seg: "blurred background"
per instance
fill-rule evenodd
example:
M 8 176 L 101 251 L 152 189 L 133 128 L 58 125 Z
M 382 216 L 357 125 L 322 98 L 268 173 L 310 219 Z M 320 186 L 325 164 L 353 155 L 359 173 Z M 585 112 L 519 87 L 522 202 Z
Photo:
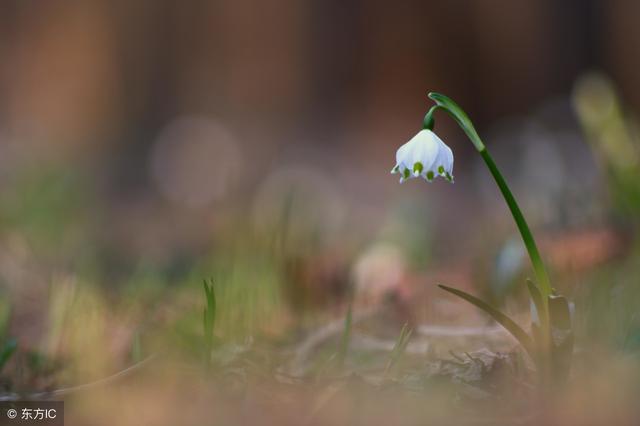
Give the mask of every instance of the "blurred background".
M 201 317 L 201 280 L 213 278 L 222 308 L 216 331 L 222 336 L 285 335 L 320 318 L 340 318 L 351 296 L 361 308 L 392 300 L 394 324 L 485 324 L 487 318 L 434 290 L 438 282 L 483 294 L 526 315 L 526 300 L 519 293 L 530 267 L 512 220 L 488 172 L 461 130 L 444 113 L 436 119 L 436 131 L 455 153 L 455 183 L 410 181 L 400 186 L 390 173 L 397 149 L 419 130 L 433 90 L 449 95 L 468 112 L 520 202 L 561 291 L 575 299 L 583 332 L 620 345 L 640 344 L 636 234 L 640 204 L 640 156 L 635 112 L 640 108 L 640 51 L 639 2 L 621 0 L 419 1 L 190 1 L 0 1 L 0 279 L 3 336 L 17 340 L 26 368 L 8 384 L 32 389 L 103 374 L 154 348 L 154 333 L 160 325 L 173 324 L 181 342 L 194 340 Z M 617 305 L 620 318 L 597 321 L 612 303 Z M 92 341 L 104 350 L 87 362 L 84 355 Z

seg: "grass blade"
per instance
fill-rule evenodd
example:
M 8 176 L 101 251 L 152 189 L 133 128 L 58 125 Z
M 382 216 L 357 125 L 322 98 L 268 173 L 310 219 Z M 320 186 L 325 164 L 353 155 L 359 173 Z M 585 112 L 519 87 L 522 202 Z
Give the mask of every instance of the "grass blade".
M 393 366 L 397 364 L 404 354 L 407 346 L 409 342 L 413 330 L 409 328 L 408 324 L 405 323 L 402 328 L 399 336 L 390 355 L 389 359 L 386 365 L 383 376 L 386 377 Z
M 214 333 L 213 335 L 216 315 L 216 301 L 213 281 L 210 285 L 205 279 L 203 283 L 206 300 L 206 306 L 203 313 L 203 327 L 205 347 L 205 364 L 209 366 L 211 354 L 213 348 L 214 338 Z
M 497 322 L 513 335 L 531 357 L 536 360 L 532 338 L 516 323 L 506 315 L 480 299 L 461 290 L 442 285 L 437 285 L 442 289 L 463 299 L 479 308 L 492 317 Z

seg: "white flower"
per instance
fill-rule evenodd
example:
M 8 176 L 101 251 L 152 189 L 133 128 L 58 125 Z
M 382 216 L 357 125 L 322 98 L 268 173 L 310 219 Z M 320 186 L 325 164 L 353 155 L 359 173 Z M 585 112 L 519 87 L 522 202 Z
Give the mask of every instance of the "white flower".
M 431 130 L 423 129 L 409 141 L 403 145 L 397 150 L 396 157 L 396 166 L 392 169 L 391 173 L 401 173 L 400 184 L 409 178 L 421 176 L 425 179 L 430 182 L 437 176 L 441 176 L 450 182 L 453 182 L 452 170 L 453 168 L 453 154 L 450 148 L 434 133 Z

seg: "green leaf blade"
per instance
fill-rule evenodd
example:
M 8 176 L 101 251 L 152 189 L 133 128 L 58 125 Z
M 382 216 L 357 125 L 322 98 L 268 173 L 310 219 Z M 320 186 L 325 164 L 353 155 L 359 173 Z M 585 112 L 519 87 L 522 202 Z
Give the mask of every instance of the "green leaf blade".
M 442 285 L 437 285 L 442 289 L 463 299 L 482 310 L 490 316 L 501 325 L 522 345 L 525 350 L 534 360 L 536 360 L 533 342 L 531 338 L 518 324 L 505 314 L 478 298 L 461 290 Z

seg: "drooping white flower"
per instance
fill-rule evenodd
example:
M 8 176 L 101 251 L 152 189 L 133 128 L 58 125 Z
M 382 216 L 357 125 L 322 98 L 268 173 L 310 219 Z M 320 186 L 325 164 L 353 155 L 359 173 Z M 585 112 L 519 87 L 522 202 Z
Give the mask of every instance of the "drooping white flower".
M 441 176 L 450 182 L 453 182 L 453 154 L 450 148 L 432 131 L 427 129 L 423 129 L 410 140 L 398 149 L 396 155 L 396 164 L 391 173 L 397 173 L 401 174 L 400 183 L 408 179 L 421 176 L 425 179 L 430 182 L 437 176 Z

